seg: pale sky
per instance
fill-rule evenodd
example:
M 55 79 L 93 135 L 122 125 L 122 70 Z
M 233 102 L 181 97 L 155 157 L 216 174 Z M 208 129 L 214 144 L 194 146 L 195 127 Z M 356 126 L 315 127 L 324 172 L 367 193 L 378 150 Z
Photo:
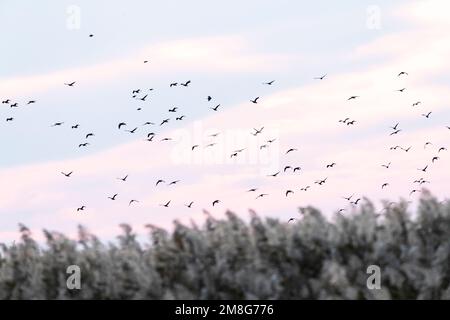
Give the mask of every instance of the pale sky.
M 421 195 L 410 191 L 425 187 L 441 199 L 445 199 L 449 178 L 450 154 L 440 147 L 450 148 L 449 72 L 450 38 L 449 2 L 442 0 L 403 1 L 348 1 L 344 4 L 330 1 L 136 1 L 120 4 L 107 1 L 10 1 L 0 0 L 0 56 L 0 101 L 11 101 L 0 105 L 0 241 L 12 241 L 18 238 L 17 225 L 24 222 L 39 239 L 43 228 L 75 235 L 77 225 L 82 224 L 104 239 L 112 239 L 119 231 L 118 224 L 128 222 L 141 234 L 145 223 L 171 228 L 173 219 L 203 221 L 203 209 L 220 218 L 228 208 L 246 219 L 249 209 L 285 221 L 298 215 L 298 206 L 314 205 L 331 217 L 338 209 L 345 208 L 344 214 L 351 214 L 352 207 L 342 196 L 368 197 L 381 208 L 380 199 L 416 201 Z M 191 80 L 189 86 L 168 87 L 170 83 Z M 140 88 L 137 98 L 149 94 L 145 101 L 132 98 L 132 90 Z M 349 126 L 338 121 L 348 117 L 357 123 Z M 149 132 L 157 133 L 152 142 L 144 141 Z M 420 186 L 412 182 L 420 178 L 431 182 Z M 283 170 L 285 166 L 302 167 L 300 171 Z M 396 144 L 411 151 L 389 150 Z M 401 132 L 391 136 L 396 122 Z M 236 149 L 245 149 L 235 157 L 229 158 Z M 118 122 L 126 122 L 127 126 L 118 131 Z M 166 117 L 171 119 L 167 125 L 159 125 Z M 175 114 L 167 111 L 175 106 L 179 108 Z M 314 182 L 325 178 L 326 182 L 320 186 Z M 253 137 L 254 127 L 263 131 Z M 62 172 L 74 171 L 69 179 Z M 65 122 L 62 126 L 50 127 L 56 122 Z M 91 143 L 86 147 L 77 147 L 85 141 Z M 257 105 L 249 101 L 260 96 Z M 166 182 L 155 187 L 158 178 Z M 107 199 L 117 192 L 116 201 Z M 285 154 L 290 147 L 299 150 Z M 129 206 L 131 198 L 140 201 Z M 85 135 L 92 132 L 96 135 L 87 139 Z M 63 85 L 75 81 L 73 88 Z M 417 170 L 429 165 L 425 173 Z M 218 112 L 210 110 L 219 103 Z M 160 206 L 170 200 L 169 208 Z M 143 126 L 148 120 L 156 125 Z M 286 189 L 295 192 L 286 197 Z M 256 200 L 260 193 L 269 195 Z M 126 182 L 116 179 L 126 175 Z M 181 122 L 174 119 L 185 114 Z M 333 169 L 325 167 L 335 161 Z M 126 132 L 137 127 L 135 134 Z M 409 75 L 397 76 L 403 70 Z M 271 86 L 262 83 L 275 80 Z M 278 177 L 267 177 L 279 171 Z M 327 74 L 323 80 L 313 79 Z M 212 208 L 215 199 L 221 202 Z M 17 101 L 18 108 L 9 107 Z M 75 209 L 86 206 L 81 213 Z M 389 170 L 381 166 L 390 163 Z M 166 185 L 180 179 L 176 185 Z M 192 208 L 185 207 L 193 200 Z

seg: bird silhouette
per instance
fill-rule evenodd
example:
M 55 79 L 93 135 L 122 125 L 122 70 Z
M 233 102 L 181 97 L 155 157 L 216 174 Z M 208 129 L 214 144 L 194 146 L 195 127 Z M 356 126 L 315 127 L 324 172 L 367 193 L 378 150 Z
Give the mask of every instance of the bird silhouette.
M 381 188 L 383 189 L 389 185 L 389 183 L 383 183 Z
M 164 119 L 160 124 L 160 126 L 161 126 L 168 123 L 170 119 L 169 117 L 168 119 Z
M 271 81 L 263 83 L 263 84 L 268 85 L 272 85 L 275 81 L 276 80 L 271 80 Z
M 131 204 L 136 203 L 140 203 L 138 202 L 140 201 L 136 200 L 133 199 L 129 201 L 129 206 L 131 206 Z
M 164 204 L 160 204 L 160 206 L 164 206 L 164 207 L 168 208 L 171 201 L 170 199 L 168 202 Z
M 182 86 L 187 87 L 191 82 L 191 80 L 186 81 L 185 83 L 181 83 Z
M 191 208 L 194 202 L 192 201 L 187 205 L 185 205 L 186 207 Z
M 121 178 L 117 178 L 117 179 L 122 181 L 125 182 L 127 180 L 128 176 L 127 174 L 125 177 Z
M 122 126 L 126 126 L 127 124 L 124 122 L 122 122 L 118 124 L 118 129 L 120 130 Z
M 129 130 L 125 130 L 128 132 L 133 134 L 134 133 L 135 133 L 138 128 L 138 127 L 133 128 L 135 129 Z
M 70 177 L 72 175 L 73 171 L 72 171 L 68 173 L 61 172 L 61 174 L 62 174 L 67 177 Z
M 390 127 L 391 129 L 396 130 L 398 129 L 399 123 L 396 123 L 396 125 L 392 127 Z
M 421 171 L 426 172 L 426 171 L 428 167 L 428 166 L 427 164 L 424 168 L 420 169 L 417 170 Z
M 399 92 L 404 92 L 406 89 L 407 88 L 403 88 L 401 89 L 395 90 Z
M 326 168 L 332 168 L 337 164 L 333 162 L 333 163 L 326 165 Z
M 351 96 L 346 100 L 354 100 L 355 99 L 360 97 L 358 96 Z
M 290 193 L 294 194 L 294 191 L 290 190 L 287 190 L 285 193 L 285 197 L 286 197 L 290 194 L 292 194 Z
M 112 197 L 108 197 L 109 199 L 113 201 L 117 199 L 115 198 L 119 195 L 118 194 L 114 194 Z
M 85 138 L 86 136 L 86 140 L 87 139 L 90 137 L 94 136 L 94 133 L 89 133 L 87 134 L 86 134 Z
M 213 208 L 215 205 L 220 203 L 220 200 L 214 200 L 212 203 Z
M 403 75 L 408 75 L 408 73 L 403 71 L 399 73 L 398 76 L 399 77 Z
M 82 211 L 84 211 L 86 207 L 84 205 L 82 206 L 78 208 L 77 207 L 77 212 Z
M 69 83 L 66 83 L 64 84 L 70 87 L 75 86 L 73 85 L 77 82 L 73 82 Z
M 157 187 L 159 183 L 165 183 L 165 181 L 161 179 L 159 179 L 156 183 L 155 187 L 156 185 Z
M 430 116 L 432 112 L 428 112 L 427 114 L 423 114 L 421 115 L 428 119 Z
M 177 111 L 178 107 L 173 107 L 173 108 L 168 110 L 168 112 L 173 112 L 173 113 Z
M 328 74 L 324 74 L 324 75 L 319 77 L 315 77 L 314 79 L 319 80 L 323 80 L 327 75 Z
M 250 100 L 250 101 L 255 104 L 257 104 L 257 102 L 259 99 L 259 97 L 254 98 L 256 99 Z
M 261 193 L 263 194 L 259 194 L 255 199 L 263 198 L 264 197 L 268 195 L 269 194 Z
M 287 154 L 294 151 L 298 151 L 298 149 L 292 148 L 291 148 L 287 150 L 286 153 Z
M 82 147 L 86 147 L 90 144 L 86 142 L 87 143 L 83 143 L 79 144 L 79 148 Z
M 389 169 L 389 168 L 391 164 L 391 163 L 390 161 L 387 165 L 383 164 L 380 166 L 387 168 L 385 169 Z
M 270 177 L 275 177 L 281 172 L 279 171 L 273 174 L 267 175 Z
M 218 111 L 218 109 L 220 106 L 220 104 L 219 104 L 214 107 L 209 108 L 212 109 L 214 111 Z

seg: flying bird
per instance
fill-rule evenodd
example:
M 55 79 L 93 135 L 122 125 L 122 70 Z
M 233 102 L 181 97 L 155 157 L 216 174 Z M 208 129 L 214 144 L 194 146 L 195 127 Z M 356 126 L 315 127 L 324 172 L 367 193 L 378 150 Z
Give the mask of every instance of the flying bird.
M 398 76 L 399 77 L 403 75 L 408 75 L 408 73 L 403 71 L 399 73 Z
M 294 194 L 294 191 L 290 190 L 287 190 L 285 193 L 285 197 L 287 197 L 290 193 Z
M 327 75 L 328 74 L 324 74 L 323 76 L 313 78 L 316 80 L 323 80 Z
M 131 206 L 131 204 L 136 203 L 140 203 L 138 202 L 140 201 L 136 200 L 133 199 L 129 201 L 129 206 Z
M 346 100 L 352 100 L 360 97 L 358 96 L 351 96 Z
M 428 165 L 425 166 L 425 167 L 421 169 L 416 169 L 420 171 L 426 172 L 426 171 L 428 167 Z
M 216 204 L 219 204 L 220 200 L 214 200 L 212 203 L 213 208 Z
M 168 208 L 171 201 L 170 199 L 168 202 L 164 204 L 160 204 L 160 206 L 163 206 L 167 208 L 167 206 Z
M 428 119 L 430 116 L 432 112 L 428 112 L 427 114 L 423 114 L 421 115 Z
M 382 184 L 382 189 L 383 189 L 389 185 L 389 183 L 386 183 Z
M 70 177 L 72 175 L 73 171 L 72 171 L 68 173 L 61 172 L 61 174 L 62 174 L 67 177 Z
M 86 207 L 84 205 L 82 206 L 78 208 L 77 207 L 77 212 L 82 211 L 84 211 Z
M 218 111 L 218 109 L 220 106 L 220 104 L 219 104 L 214 107 L 209 108 L 212 109 L 214 111 Z
M 256 99 L 250 100 L 250 101 L 255 104 L 256 104 L 259 98 L 259 97 L 254 98 Z
M 274 80 L 268 82 L 262 83 L 266 85 L 271 85 L 276 81 Z
M 117 178 L 117 179 L 122 181 L 125 182 L 127 180 L 128 176 L 127 174 L 125 177 L 121 178 Z
M 122 126 L 126 126 L 127 124 L 124 122 L 122 122 L 118 124 L 118 129 L 120 130 Z
M 294 148 L 291 148 L 287 150 L 286 154 L 287 154 L 294 151 L 298 151 L 298 150 Z
M 185 83 L 181 83 L 182 86 L 187 87 L 191 82 L 191 80 L 186 81 Z
M 72 82 L 70 83 L 63 83 L 66 85 L 71 87 L 75 85 L 74 84 L 77 82 Z
M 191 201 L 188 205 L 185 205 L 186 207 L 191 208 L 193 203 L 195 202 Z
M 115 199 L 116 201 L 116 197 L 118 196 L 118 194 L 114 194 L 112 197 L 108 197 L 109 199 L 114 201 Z

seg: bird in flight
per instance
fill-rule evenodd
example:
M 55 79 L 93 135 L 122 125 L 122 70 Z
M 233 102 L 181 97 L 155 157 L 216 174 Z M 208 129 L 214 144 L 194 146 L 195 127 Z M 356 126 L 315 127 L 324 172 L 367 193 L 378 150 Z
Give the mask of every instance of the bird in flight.
M 212 109 L 214 111 L 218 111 L 218 109 L 220 106 L 220 104 L 219 104 L 214 107 L 209 108 Z
M 70 128 L 74 129 L 78 129 L 79 128 L 79 124 L 75 124 L 77 125 L 74 125 Z
M 444 147 L 442 147 L 438 150 L 438 154 L 439 153 L 442 151 L 446 151 L 448 150 Z
M 215 205 L 220 203 L 220 200 L 214 200 L 212 203 L 213 208 Z
M 127 174 L 125 177 L 121 178 L 117 178 L 117 179 L 122 181 L 125 182 L 127 180 L 128 176 Z
M 403 75 L 408 75 L 408 73 L 403 71 L 399 73 L 398 76 L 399 77 Z
M 412 104 L 413 108 L 415 106 L 417 106 L 422 103 L 420 102 L 422 101 L 418 101 Z
M 173 108 L 168 110 L 168 112 L 177 112 L 175 111 L 179 108 L 177 107 L 173 107 Z
M 84 211 L 86 207 L 84 205 L 82 206 L 78 208 L 77 207 L 77 212 L 82 211 Z
M 262 83 L 266 85 L 271 85 L 276 81 L 274 80 L 268 82 Z
M 259 98 L 259 97 L 254 98 L 256 99 L 250 100 L 250 101 L 255 104 L 256 104 Z
M 176 83 L 171 83 L 170 86 L 171 87 L 177 86 L 178 83 L 174 82 Z
M 257 190 L 257 188 L 252 188 L 248 190 L 246 191 L 248 192 L 256 192 Z
M 85 136 L 86 138 L 87 139 L 92 136 L 94 136 L 94 133 L 89 133 Z
M 208 102 L 212 100 L 212 97 L 211 96 L 207 96 L 207 100 Z
M 353 193 L 351 196 L 347 197 L 344 197 L 342 198 L 348 201 L 352 200 L 351 199 L 354 195 Z
M 65 123 L 63 122 L 57 122 L 53 124 L 52 127 L 61 126 Z
M 129 206 L 131 206 L 131 204 L 136 203 L 140 203 L 138 202 L 140 201 L 136 200 L 133 199 L 129 201 Z
M 391 133 L 390 132 L 390 136 L 398 134 L 400 131 L 401 133 L 401 129 L 397 129 L 399 130 L 396 130 Z
M 283 172 L 286 172 L 287 169 L 292 169 L 292 167 L 290 166 L 285 166 Z
M 174 185 L 178 183 L 179 181 L 180 183 L 180 180 L 176 180 L 171 182 L 167 185 L 171 186 L 169 185 Z
M 407 88 L 403 88 L 401 89 L 395 90 L 399 92 L 404 92 L 406 89 Z
M 135 133 L 138 128 L 138 127 L 133 128 L 135 129 L 129 130 L 125 130 L 128 132 L 133 134 L 134 133 Z
M 382 184 L 382 189 L 383 189 L 389 185 L 389 183 L 386 183 Z
M 118 196 L 118 194 L 114 194 L 112 197 L 108 197 L 109 199 L 114 201 L 115 199 L 116 201 L 116 197 Z
M 326 165 L 326 168 L 332 168 L 337 164 L 333 162 L 333 163 Z
M 316 80 L 323 80 L 327 75 L 328 74 L 324 74 L 323 76 L 313 78 Z
M 391 163 L 390 161 L 387 165 L 383 164 L 381 166 L 387 169 L 389 169 L 389 168 L 391 164 Z
M 79 149 L 81 147 L 85 147 L 89 145 L 89 143 L 85 142 L 87 143 L 83 143 L 79 144 Z
M 360 97 L 358 96 L 351 96 L 346 100 L 352 100 Z
M 160 206 L 163 206 L 167 208 L 167 206 L 168 208 L 171 201 L 170 199 L 168 202 L 164 204 L 160 204 Z
M 14 118 L 12 117 L 8 117 L 10 118 L 6 118 L 6 122 L 9 122 L 14 120 Z
M 441 158 L 438 157 L 436 156 L 432 158 L 432 163 L 433 163 Z
M 287 190 L 285 193 L 285 197 L 287 197 L 290 193 L 294 194 L 294 191 L 290 190 Z
M 63 83 L 66 85 L 71 87 L 75 85 L 74 84 L 77 82 L 73 81 L 75 82 L 67 83 Z
M 338 121 L 344 123 L 345 124 L 348 120 L 349 122 L 350 118 L 347 118 L 343 119 L 342 121 L 342 119 Z
M 160 126 L 162 126 L 164 124 L 168 123 L 170 119 L 169 117 L 168 119 L 164 119 L 161 123 Z
M 428 167 L 428 166 L 427 164 L 424 168 L 420 169 L 417 170 L 421 171 L 426 172 L 426 171 Z
M 62 174 L 67 177 L 70 177 L 72 175 L 73 171 L 72 171 L 68 173 L 61 172 L 61 174 Z
M 429 118 L 432 112 L 428 112 L 427 114 L 422 114 L 422 116 L 426 117 L 424 118 Z
M 291 148 L 287 150 L 286 154 L 287 154 L 294 151 L 298 151 L 298 149 L 292 148 Z
M 262 132 L 264 128 L 265 127 L 261 127 L 261 129 L 258 129 L 260 130 L 254 128 L 252 129 L 256 131 L 255 132 L 251 134 L 255 136 L 261 133 L 262 133 Z
M 301 170 L 301 167 L 294 167 L 293 170 L 294 173 L 297 171 Z
M 161 179 L 159 179 L 156 183 L 155 187 L 156 185 L 157 187 L 159 183 L 164 183 L 165 181 Z
M 326 178 L 322 180 L 318 180 L 314 182 L 317 183 L 315 184 L 322 185 L 326 182 L 327 178 Z
M 186 207 L 191 208 L 194 202 L 192 201 L 187 205 L 185 205 Z
M 268 195 L 269 194 L 261 193 L 263 194 L 259 194 L 256 198 L 256 199 L 260 198 L 264 198 L 263 197 Z
M 122 126 L 126 126 L 127 124 L 124 122 L 122 122 L 118 124 L 118 129 L 120 130 Z
M 187 87 L 191 82 L 191 80 L 186 81 L 185 83 L 181 83 L 182 86 Z
M 184 120 L 182 119 L 185 118 L 185 115 L 183 115 L 179 117 L 176 117 L 176 120 L 180 121 Z
M 281 172 L 279 171 L 273 174 L 267 176 L 271 177 L 275 177 Z
M 357 200 L 352 202 L 351 200 L 350 202 L 351 204 L 355 205 L 359 204 L 358 203 L 361 199 L 362 198 L 358 198 Z
M 310 187 L 309 184 L 308 186 L 304 187 L 303 187 L 299 190 L 303 191 L 307 191 Z
M 409 195 L 411 196 L 413 194 L 417 192 L 422 192 L 419 190 L 415 189 L 411 191 Z

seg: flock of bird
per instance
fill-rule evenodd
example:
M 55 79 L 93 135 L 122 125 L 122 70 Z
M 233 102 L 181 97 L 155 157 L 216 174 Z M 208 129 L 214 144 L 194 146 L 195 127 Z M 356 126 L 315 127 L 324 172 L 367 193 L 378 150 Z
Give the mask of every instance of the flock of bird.
M 179 114 L 179 107 L 173 107 L 167 110 L 169 116 L 164 117 L 159 121 L 154 122 L 148 121 L 143 123 L 141 127 L 135 126 L 131 127 L 125 122 L 121 122 L 116 125 L 116 129 L 131 134 L 135 134 L 143 128 L 148 127 L 162 127 L 166 125 L 171 121 L 183 121 L 187 116 L 183 114 Z M 140 101 L 145 102 L 153 88 L 147 89 L 138 88 L 131 91 L 131 98 Z M 448 150 L 444 147 L 439 147 L 436 155 L 430 158 L 430 163 L 426 164 L 422 167 L 416 169 L 421 173 L 427 173 L 433 164 L 440 159 L 440 154 Z M 292 173 L 301 172 L 302 168 L 299 166 L 293 166 L 287 165 L 281 170 L 268 175 L 268 178 L 277 178 L 281 172 L 285 173 L 290 170 Z M 317 178 L 312 184 L 299 188 L 299 191 L 306 192 L 314 185 L 321 186 L 327 183 L 328 176 Z M 90 146 L 90 139 L 95 136 L 95 132 L 89 132 L 83 135 L 86 140 L 78 143 L 78 148 L 84 148 Z M 213 112 L 220 112 L 221 104 L 214 102 L 213 96 L 207 95 L 205 98 L 207 102 L 213 104 L 208 108 Z M 260 192 L 258 187 L 247 189 L 246 193 L 255 193 L 255 199 L 266 198 L 270 194 Z M 341 197 L 355 207 L 361 201 L 360 197 L 355 198 L 355 194 Z M 349 126 L 357 125 L 357 120 L 347 117 L 344 119 L 336 120 L 338 124 Z M 156 188 L 163 184 L 170 186 L 178 184 L 181 180 L 166 181 L 163 179 L 156 179 L 155 184 Z M 169 88 L 180 86 L 187 88 L 192 84 L 191 79 L 183 82 L 172 82 L 168 84 Z M 1 104 L 14 108 L 20 108 L 19 103 L 8 98 L 3 100 Z M 401 146 L 397 145 L 389 148 L 393 151 L 400 150 L 407 152 L 411 152 L 412 146 Z M 150 142 L 154 142 L 158 134 L 154 131 L 145 134 L 145 141 Z M 398 122 L 390 128 L 391 129 L 390 136 L 399 134 L 402 130 Z M 413 182 L 413 186 L 420 186 L 431 182 L 422 177 Z M 256 136 L 264 133 L 264 127 L 254 128 L 249 134 Z M 75 175 L 74 171 L 60 171 L 61 175 L 68 179 Z M 104 196 L 111 201 L 117 201 L 121 196 L 117 193 Z M 230 155 L 230 158 L 237 157 L 246 149 L 242 148 L 233 151 Z M 266 148 L 277 139 L 267 139 L 265 144 L 258 147 L 261 150 Z M 331 162 L 325 165 L 325 170 L 331 170 L 338 165 L 336 162 Z M 72 81 L 61 84 L 71 88 L 76 88 L 78 82 Z M 88 204 L 81 204 L 75 210 L 78 212 L 88 210 Z M 173 204 L 172 200 L 163 201 L 159 206 L 167 208 Z M 261 97 L 249 97 L 249 102 L 255 104 L 259 104 Z M 129 174 L 124 176 L 115 178 L 123 183 L 128 183 Z M 296 190 L 289 189 L 283 191 L 284 196 L 288 197 L 296 192 Z M 139 199 L 128 199 L 127 201 L 129 206 L 139 204 Z M 186 208 L 192 208 L 196 201 L 194 200 L 183 203 Z M 221 199 L 211 199 L 211 206 L 214 207 L 221 203 Z M 49 124 L 52 127 L 58 127 L 66 125 L 64 121 Z M 297 152 L 298 148 L 288 148 L 284 153 L 285 156 L 293 152 Z M 361 97 L 357 95 L 350 95 L 347 100 L 349 104 L 351 100 L 356 100 Z M 314 80 L 322 81 L 326 81 L 327 73 L 319 77 L 315 77 Z M 69 125 L 71 129 L 76 130 L 80 129 L 80 124 L 75 123 Z M 195 152 L 197 148 L 202 147 L 198 144 L 195 144 L 190 147 L 190 152 Z M 275 79 L 267 82 L 262 82 L 262 85 L 271 86 L 275 84 Z M 421 192 L 419 188 L 413 187 L 409 195 Z M 399 72 L 396 77 L 408 77 L 408 72 Z M 433 112 L 430 111 L 422 114 L 424 118 L 429 119 Z M 387 181 L 380 185 L 381 190 L 389 187 L 389 182 Z M 384 169 L 390 169 L 392 163 L 380 164 Z M 25 102 L 26 105 L 35 104 L 37 100 L 29 100 Z M 205 148 L 213 147 L 217 143 L 213 142 L 205 145 Z M 417 101 L 412 104 L 412 107 L 418 107 L 422 101 Z M 13 122 L 15 117 L 8 117 L 5 122 Z M 168 141 L 172 138 L 166 137 L 162 137 L 160 141 Z M 216 137 L 221 133 L 217 133 L 210 135 L 211 139 Z M 400 93 L 405 92 L 406 88 L 402 88 L 396 91 Z M 344 212 L 347 208 L 339 208 L 338 213 Z M 427 142 L 424 147 L 425 149 L 433 143 Z M 296 218 L 290 218 L 289 222 L 294 221 Z M 145 59 L 144 64 L 150 61 Z M 450 126 L 445 127 L 450 130 Z M 93 37 L 92 33 L 89 37 Z

